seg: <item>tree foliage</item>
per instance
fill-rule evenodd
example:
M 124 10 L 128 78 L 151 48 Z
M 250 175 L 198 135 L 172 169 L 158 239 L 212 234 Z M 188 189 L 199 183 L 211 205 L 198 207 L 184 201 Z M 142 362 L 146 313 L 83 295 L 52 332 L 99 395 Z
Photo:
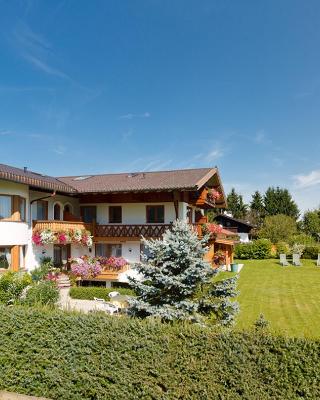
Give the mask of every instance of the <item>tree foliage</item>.
M 144 276 L 145 282 L 140 282 L 135 279 L 131 279 L 131 285 L 137 294 L 137 297 L 130 300 L 130 314 L 143 318 L 152 316 L 161 318 L 163 321 L 186 320 L 201 322 L 212 321 L 228 326 L 233 320 L 238 308 L 236 303 L 230 304 L 229 297 L 233 297 L 231 287 L 235 284 L 235 280 L 223 283 L 218 287 L 211 282 L 212 278 L 217 272 L 213 270 L 209 264 L 202 259 L 207 250 L 206 245 L 208 238 L 199 239 L 197 235 L 189 225 L 181 221 L 176 221 L 171 230 L 166 231 L 162 240 L 144 240 L 144 244 L 148 251 L 148 255 L 144 257 L 143 262 L 136 265 L 138 272 Z
M 297 220 L 299 214 L 299 210 L 297 205 L 293 200 L 291 195 L 287 189 L 269 187 L 265 193 L 263 201 L 264 201 L 264 210 L 266 216 L 271 216 L 281 214 L 291 217 Z
M 206 249 L 207 236 L 199 240 L 197 235 L 187 223 L 180 221 L 175 221 L 171 230 L 167 230 L 162 239 L 143 240 L 144 245 L 148 250 L 148 255 L 143 257 L 143 262 L 136 265 L 138 272 L 144 276 L 145 282 L 140 282 L 135 279 L 131 279 L 131 285 L 137 294 L 137 298 L 131 300 L 130 314 L 141 317 L 155 316 L 168 321 L 177 319 L 182 320 L 198 319 L 198 302 L 193 299 L 200 285 L 209 282 L 214 272 L 208 263 L 203 260 Z
M 236 193 L 235 188 L 232 188 L 230 193 L 228 194 L 227 199 L 227 211 L 229 211 L 235 219 L 236 218 L 243 219 L 246 215 L 248 207 L 247 206 L 244 202 L 243 197 L 241 194 Z
M 288 241 L 292 236 L 296 234 L 297 230 L 297 225 L 294 218 L 282 214 L 277 215 L 267 216 L 264 220 L 262 227 L 259 231 L 259 237 L 269 239 L 273 243 L 277 243 L 283 241 Z
M 303 231 L 314 238 L 318 240 L 320 240 L 320 209 L 316 209 L 318 210 L 308 211 L 303 215 L 302 223 L 302 227 Z

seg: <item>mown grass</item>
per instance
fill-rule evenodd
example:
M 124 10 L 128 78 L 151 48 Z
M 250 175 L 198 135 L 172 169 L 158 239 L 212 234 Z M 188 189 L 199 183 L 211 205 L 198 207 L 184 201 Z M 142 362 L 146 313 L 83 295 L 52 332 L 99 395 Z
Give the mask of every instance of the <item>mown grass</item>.
M 302 260 L 303 266 L 299 267 L 290 266 L 288 267 L 281 267 L 277 260 L 246 260 L 240 262 L 245 264 L 240 274 L 238 287 L 240 291 L 238 298 L 241 310 L 237 320 L 236 328 L 241 329 L 251 327 L 254 322 L 258 317 L 261 312 L 270 323 L 270 329 L 275 332 L 296 337 L 320 337 L 320 268 L 316 268 L 314 260 Z

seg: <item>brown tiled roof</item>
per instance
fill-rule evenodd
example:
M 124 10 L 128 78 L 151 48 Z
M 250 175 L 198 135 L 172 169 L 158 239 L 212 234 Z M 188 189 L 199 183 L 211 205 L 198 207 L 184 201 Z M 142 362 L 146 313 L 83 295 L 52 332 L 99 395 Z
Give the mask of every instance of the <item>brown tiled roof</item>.
M 2 179 L 14 182 L 25 184 L 36 188 L 62 192 L 69 193 L 76 192 L 74 188 L 73 188 L 61 181 L 56 178 L 44 175 L 39 174 L 34 172 L 22 169 L 9 166 L 4 164 L 0 164 L 0 179 Z
M 65 193 L 98 193 L 151 191 L 182 190 L 197 190 L 208 182 L 216 174 L 219 180 L 218 172 L 216 168 L 205 168 L 178 170 L 150 172 L 124 173 L 60 177 L 56 178 L 22 169 L 0 164 L 0 179 L 21 183 L 37 188 L 57 191 Z
M 118 192 L 141 191 L 153 191 L 157 190 L 161 191 L 178 189 L 183 190 L 196 190 L 203 186 L 210 178 L 216 174 L 217 170 L 210 168 L 201 168 L 197 169 L 178 170 L 166 171 L 149 172 L 131 173 L 105 174 L 100 175 L 84 176 L 58 177 L 58 179 L 68 185 L 73 187 L 76 191 L 81 193 L 96 192 Z

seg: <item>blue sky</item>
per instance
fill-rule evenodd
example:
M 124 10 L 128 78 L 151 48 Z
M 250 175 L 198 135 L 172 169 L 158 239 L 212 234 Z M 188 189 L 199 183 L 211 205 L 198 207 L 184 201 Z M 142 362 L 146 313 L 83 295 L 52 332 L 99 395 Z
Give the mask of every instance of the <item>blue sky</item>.
M 221 1 L 157 0 L 94 0 L 90 1 L 0 0 L 0 162 L 32 169 L 52 175 L 66 175 L 123 171 L 176 169 L 218 165 L 227 192 L 234 185 L 248 200 L 255 189 L 263 190 L 271 184 L 289 188 L 302 209 L 312 208 L 320 205 L 320 2 L 316 0 Z

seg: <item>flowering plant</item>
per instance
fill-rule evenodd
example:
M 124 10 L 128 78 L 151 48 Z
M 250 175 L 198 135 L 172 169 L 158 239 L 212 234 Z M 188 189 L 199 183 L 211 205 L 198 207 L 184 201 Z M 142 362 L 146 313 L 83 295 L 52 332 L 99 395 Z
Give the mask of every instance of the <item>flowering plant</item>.
M 74 275 L 83 279 L 93 278 L 100 274 L 102 270 L 100 263 L 96 258 L 91 257 L 87 256 L 83 256 L 83 257 L 71 259 L 70 261 L 71 265 L 71 270 Z
M 127 260 L 126 260 L 122 257 L 116 257 L 112 256 L 108 258 L 106 262 L 106 266 L 113 270 L 119 270 L 123 268 L 124 266 L 128 264 Z
M 63 231 L 56 233 L 49 229 L 45 229 L 47 230 L 33 232 L 32 239 L 34 244 L 39 246 L 41 245 L 57 243 L 61 244 L 65 244 L 71 242 L 89 247 L 92 247 L 93 243 L 93 237 L 90 231 L 86 230 Z
M 214 189 L 209 189 L 207 195 L 208 200 L 214 202 L 217 200 L 219 200 L 222 196 L 222 194 L 217 190 L 213 188 Z
M 214 224 L 212 223 L 202 224 L 202 233 L 205 234 L 218 235 L 216 234 L 222 233 L 223 229 L 220 225 Z
M 226 260 L 226 258 L 225 253 L 221 250 L 217 250 L 219 251 L 215 252 L 213 259 L 214 264 L 218 266 L 219 265 L 224 265 Z

